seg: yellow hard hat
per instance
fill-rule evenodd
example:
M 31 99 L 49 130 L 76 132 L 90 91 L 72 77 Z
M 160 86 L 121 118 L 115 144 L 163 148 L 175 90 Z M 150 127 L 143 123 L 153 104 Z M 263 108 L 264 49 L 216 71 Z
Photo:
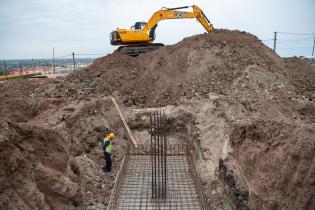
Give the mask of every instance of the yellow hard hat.
M 111 134 L 110 132 L 108 136 L 112 138 L 110 139 L 114 139 L 115 138 L 115 134 L 112 132 Z

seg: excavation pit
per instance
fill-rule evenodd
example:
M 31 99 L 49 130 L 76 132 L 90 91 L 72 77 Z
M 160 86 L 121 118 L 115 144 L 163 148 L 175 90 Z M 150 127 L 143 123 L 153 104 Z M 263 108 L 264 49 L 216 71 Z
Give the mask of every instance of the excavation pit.
M 167 165 L 166 198 L 154 198 L 152 191 L 152 184 L 154 180 L 152 180 L 152 164 L 153 162 L 149 145 L 140 145 L 138 149 L 132 148 L 128 150 L 123 161 L 118 175 L 116 179 L 116 184 L 107 209 L 110 210 L 122 210 L 126 209 L 135 210 L 143 209 L 150 210 L 159 209 L 164 210 L 177 209 L 196 210 L 209 209 L 204 193 L 201 186 L 189 148 L 187 145 L 168 145 L 167 152 Z M 161 179 L 161 177 L 157 177 L 157 179 Z

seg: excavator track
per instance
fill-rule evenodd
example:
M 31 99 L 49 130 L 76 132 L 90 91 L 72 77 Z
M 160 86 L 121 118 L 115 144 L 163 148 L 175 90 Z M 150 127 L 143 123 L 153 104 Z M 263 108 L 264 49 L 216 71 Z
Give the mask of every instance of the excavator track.
M 135 44 L 122 46 L 118 48 L 118 51 L 124 52 L 126 54 L 132 56 L 138 56 L 139 54 L 149 52 L 158 49 L 160 47 L 164 46 L 164 44 L 160 43 L 151 43 L 147 44 Z

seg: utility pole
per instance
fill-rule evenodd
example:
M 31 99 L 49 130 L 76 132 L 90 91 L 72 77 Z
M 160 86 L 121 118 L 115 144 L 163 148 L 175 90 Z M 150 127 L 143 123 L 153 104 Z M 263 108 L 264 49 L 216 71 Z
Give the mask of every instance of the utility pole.
M 312 51 L 312 56 L 314 56 L 314 52 L 315 44 L 315 37 L 314 35 L 314 39 Z
M 47 58 L 46 63 L 45 74 L 50 74 L 49 69 L 49 60 Z
M 34 59 L 33 57 L 32 60 L 32 68 L 34 74 L 35 65 L 34 60 Z
M 7 76 L 7 65 L 4 59 L 4 66 L 5 76 Z
M 274 46 L 273 49 L 275 53 L 276 51 L 276 44 L 277 36 L 277 32 L 274 32 Z
M 23 72 L 22 69 L 22 65 L 20 60 L 19 64 L 20 70 L 20 74 L 24 73 Z
M 75 72 L 75 56 L 74 52 L 72 53 L 73 59 L 73 69 Z
M 53 48 L 53 74 L 55 74 L 55 61 L 54 50 L 54 46 Z

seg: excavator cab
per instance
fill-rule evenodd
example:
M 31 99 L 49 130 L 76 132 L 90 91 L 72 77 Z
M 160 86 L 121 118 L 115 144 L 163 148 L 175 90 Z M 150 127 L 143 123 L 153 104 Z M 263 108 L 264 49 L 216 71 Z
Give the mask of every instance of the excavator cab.
M 134 26 L 135 30 L 142 30 L 145 26 L 147 23 L 145 22 L 136 22 Z
M 110 34 L 110 41 L 111 45 L 124 45 L 133 44 L 135 43 L 131 43 L 123 42 L 121 36 L 126 35 L 124 34 L 128 33 L 126 29 L 117 29 L 116 31 L 112 31 Z M 142 34 L 143 27 L 144 28 L 145 28 L 147 24 L 146 22 L 136 22 L 135 25 L 131 26 L 130 32 L 131 31 L 133 31 L 134 34 Z M 140 43 L 146 43 L 149 41 L 153 42 L 156 36 L 155 33 L 155 29 L 157 28 L 157 24 L 155 24 L 148 32 L 148 40 L 143 42 L 137 42 Z
M 137 30 L 141 30 L 148 24 L 145 22 L 136 22 L 134 26 L 134 29 Z M 155 34 L 155 30 L 157 26 L 157 24 L 154 24 L 156 25 L 152 27 L 149 32 L 149 37 L 151 40 L 152 41 L 154 40 L 156 36 Z

